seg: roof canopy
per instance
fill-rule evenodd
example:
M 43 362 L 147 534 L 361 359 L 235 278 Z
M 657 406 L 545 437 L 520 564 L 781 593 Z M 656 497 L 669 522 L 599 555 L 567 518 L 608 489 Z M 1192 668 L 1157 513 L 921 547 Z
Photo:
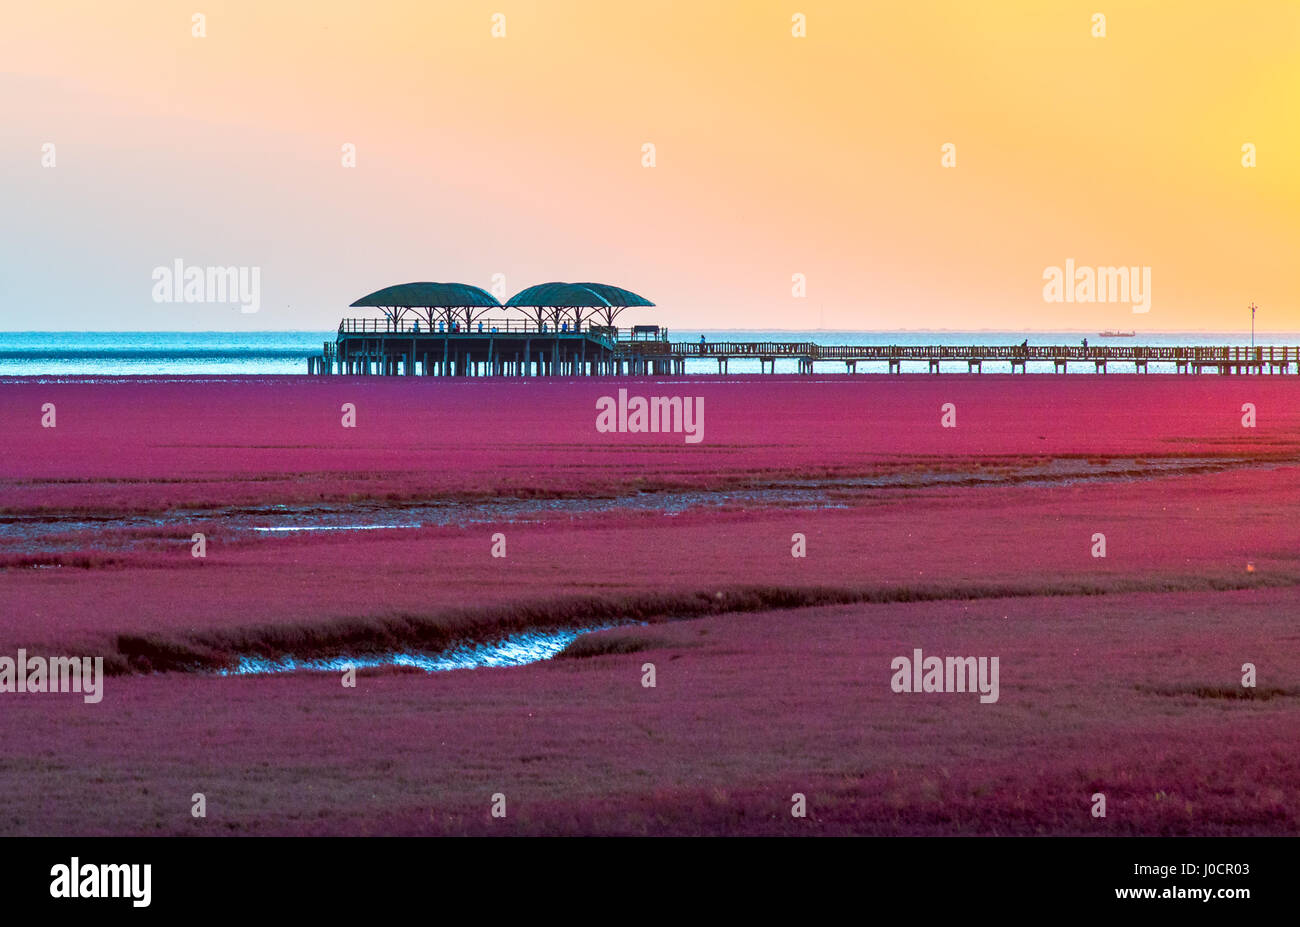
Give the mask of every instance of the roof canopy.
M 652 302 L 630 291 L 609 284 L 549 282 L 529 287 L 516 294 L 504 304 L 508 307 L 537 307 L 541 306 L 563 308 L 623 308 L 633 306 L 654 306 Z
M 417 282 L 390 286 L 374 292 L 352 303 L 350 307 L 415 308 L 456 308 L 479 307 L 496 308 L 502 305 L 488 292 L 476 286 L 456 283 Z

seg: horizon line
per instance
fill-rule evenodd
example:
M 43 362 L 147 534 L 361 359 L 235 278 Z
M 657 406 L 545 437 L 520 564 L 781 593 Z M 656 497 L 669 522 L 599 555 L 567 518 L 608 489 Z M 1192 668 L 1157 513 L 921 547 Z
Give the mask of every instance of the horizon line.
M 782 332 L 817 332 L 871 334 L 978 333 L 1011 333 L 1028 335 L 1045 334 L 1088 334 L 1096 329 L 1068 328 L 1045 329 L 1011 328 L 845 328 L 803 327 L 799 328 L 777 327 L 752 328 L 720 327 L 711 328 L 682 326 L 680 330 L 696 332 L 739 332 L 743 333 Z M 315 334 L 334 332 L 336 328 L 201 329 L 139 328 L 135 329 L 0 329 L 0 335 L 21 334 L 230 334 L 246 335 L 305 333 Z M 1249 330 L 1199 328 L 1172 329 L 1134 330 L 1133 336 L 1175 334 L 1220 334 L 1249 335 Z M 1257 329 L 1253 332 L 1256 337 L 1272 334 L 1300 334 L 1300 329 L 1293 330 L 1283 329 L 1271 330 Z M 670 326 L 659 326 L 670 331 Z

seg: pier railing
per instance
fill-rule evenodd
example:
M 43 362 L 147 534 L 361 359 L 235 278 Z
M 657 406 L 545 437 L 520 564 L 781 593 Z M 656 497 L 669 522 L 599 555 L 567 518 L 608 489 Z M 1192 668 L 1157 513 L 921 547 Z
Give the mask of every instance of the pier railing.
M 469 335 L 501 333 L 518 334 L 591 334 L 610 338 L 610 328 L 596 324 L 584 325 L 579 329 L 570 324 L 562 323 L 558 326 L 534 321 L 517 319 L 489 319 L 478 320 L 469 325 L 463 322 L 454 322 L 449 326 L 437 320 L 432 327 L 425 321 L 404 320 L 397 322 L 387 319 L 363 318 L 345 318 L 339 323 L 338 334 L 362 334 Z
M 937 374 L 944 362 L 962 364 L 972 373 L 987 363 L 1008 363 L 1012 372 L 1028 373 L 1030 364 L 1049 365 L 1057 373 L 1068 372 L 1074 364 L 1105 374 L 1108 364 L 1131 365 L 1136 372 L 1148 372 L 1152 363 L 1174 366 L 1177 373 L 1281 373 L 1300 372 L 1300 345 L 1256 345 L 1146 346 L 1142 345 L 910 344 L 823 345 L 807 340 L 717 341 L 671 341 L 665 328 L 637 327 L 627 330 L 591 323 L 577 329 L 524 319 L 487 319 L 430 326 L 426 321 L 359 318 L 341 320 L 336 343 L 325 343 L 321 356 L 309 359 L 311 370 L 436 369 L 532 369 L 548 375 L 558 370 L 638 374 L 685 373 L 688 361 L 715 360 L 719 373 L 726 373 L 729 359 L 758 360 L 761 371 L 775 371 L 778 358 L 796 362 L 800 373 L 812 373 L 816 362 L 844 363 L 848 372 L 856 372 L 858 363 L 887 365 L 890 374 L 918 365 Z
M 986 345 L 821 345 L 811 342 L 672 342 L 653 352 L 682 357 L 738 358 L 745 357 L 790 357 L 816 360 L 1021 361 L 1163 361 L 1208 364 L 1276 364 L 1300 362 L 1300 346 L 1206 346 L 1188 347 L 1100 346 Z

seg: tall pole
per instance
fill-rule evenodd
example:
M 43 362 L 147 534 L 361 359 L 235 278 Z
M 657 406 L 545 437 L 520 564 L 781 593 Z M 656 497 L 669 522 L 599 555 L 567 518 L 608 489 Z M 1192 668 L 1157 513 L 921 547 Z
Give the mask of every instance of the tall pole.
M 1251 347 L 1254 348 L 1254 332 L 1255 314 L 1257 307 L 1253 302 L 1248 308 L 1250 308 L 1252 316 L 1251 325 Z

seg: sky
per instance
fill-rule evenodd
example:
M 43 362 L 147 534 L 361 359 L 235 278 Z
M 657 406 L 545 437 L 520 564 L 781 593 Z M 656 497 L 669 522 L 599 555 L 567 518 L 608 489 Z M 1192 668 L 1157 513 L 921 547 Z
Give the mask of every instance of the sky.
M 595 280 L 630 288 L 658 304 L 622 318 L 682 328 L 1245 331 L 1253 301 L 1260 331 L 1300 331 L 1300 1 L 916 0 L 781 0 L 486 0 L 314 0 L 310 3 L 48 0 L 0 7 L 0 330 L 186 330 L 333 329 L 351 301 L 389 284 L 424 280 L 472 283 L 507 295 L 544 280 Z M 226 302 L 160 300 L 156 272 L 181 266 L 257 269 L 257 312 Z M 1150 273 L 1145 313 L 1128 300 L 1059 302 L 1045 298 L 1046 274 L 1070 267 L 1131 267 L 1135 286 Z

